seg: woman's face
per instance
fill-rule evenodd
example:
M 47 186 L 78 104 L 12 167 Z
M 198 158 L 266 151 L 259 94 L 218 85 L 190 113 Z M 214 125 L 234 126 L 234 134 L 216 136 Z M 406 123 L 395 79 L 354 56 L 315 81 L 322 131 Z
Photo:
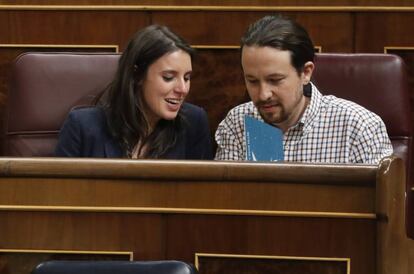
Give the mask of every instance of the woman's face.
M 190 87 L 190 78 L 192 70 L 191 58 L 189 54 L 182 50 L 179 50 L 167 53 L 151 64 L 148 68 L 146 76 L 143 81 L 142 89 L 144 101 L 146 107 L 145 112 L 149 120 L 151 128 L 154 128 L 156 124 L 160 119 L 171 120 L 175 118 L 189 91 Z

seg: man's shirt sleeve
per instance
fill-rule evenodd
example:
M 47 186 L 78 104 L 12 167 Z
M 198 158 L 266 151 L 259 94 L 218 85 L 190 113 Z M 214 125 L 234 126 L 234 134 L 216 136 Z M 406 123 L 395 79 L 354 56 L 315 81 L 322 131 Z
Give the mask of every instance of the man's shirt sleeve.
M 393 151 L 392 145 L 387 133 L 386 127 L 382 120 L 379 118 L 367 124 L 364 128 L 359 134 L 359 136 L 355 143 L 355 145 L 352 150 L 352 154 L 356 163 L 357 162 L 372 164 L 378 164 L 382 158 L 392 155 Z
M 215 134 L 215 138 L 217 145 L 217 149 L 215 157 L 215 160 L 231 160 L 235 161 L 240 160 L 244 160 L 243 135 L 244 129 L 244 125 L 240 123 L 239 119 L 234 119 L 231 111 L 227 116 L 219 125 L 217 129 Z

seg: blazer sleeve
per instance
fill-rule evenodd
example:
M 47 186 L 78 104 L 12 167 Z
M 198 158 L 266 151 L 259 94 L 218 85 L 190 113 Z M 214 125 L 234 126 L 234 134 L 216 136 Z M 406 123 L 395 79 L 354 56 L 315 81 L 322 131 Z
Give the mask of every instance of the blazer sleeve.
M 191 111 L 189 111 L 189 115 L 188 119 L 190 123 L 189 124 L 187 140 L 186 159 L 213 160 L 213 150 L 212 145 L 211 134 L 209 126 L 207 114 L 204 109 L 200 108 L 201 107 L 192 106 Z
M 60 131 L 59 136 L 58 142 L 55 151 L 55 156 L 60 157 L 81 157 L 81 150 L 82 146 L 81 135 L 81 127 L 79 122 L 76 118 L 76 112 L 71 111 L 65 121 Z

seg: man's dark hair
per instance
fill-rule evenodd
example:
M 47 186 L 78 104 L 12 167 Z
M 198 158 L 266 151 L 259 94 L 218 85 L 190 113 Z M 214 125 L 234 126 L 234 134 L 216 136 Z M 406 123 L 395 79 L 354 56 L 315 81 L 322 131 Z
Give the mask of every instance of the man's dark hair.
M 241 40 L 241 49 L 246 46 L 272 47 L 281 50 L 288 50 L 291 54 L 291 61 L 292 65 L 297 71 L 299 73 L 303 71 L 304 64 L 309 61 L 314 61 L 314 46 L 306 30 L 300 25 L 291 19 L 278 15 L 273 15 L 271 16 L 266 16 L 251 24 Z

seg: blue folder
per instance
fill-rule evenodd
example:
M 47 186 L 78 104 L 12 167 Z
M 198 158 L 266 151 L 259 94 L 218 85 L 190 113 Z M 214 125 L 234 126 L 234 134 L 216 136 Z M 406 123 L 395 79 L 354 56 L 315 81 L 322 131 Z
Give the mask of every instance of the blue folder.
M 244 119 L 245 126 L 246 160 L 249 161 L 281 161 L 284 159 L 283 144 L 283 132 L 278 128 L 246 115 Z

